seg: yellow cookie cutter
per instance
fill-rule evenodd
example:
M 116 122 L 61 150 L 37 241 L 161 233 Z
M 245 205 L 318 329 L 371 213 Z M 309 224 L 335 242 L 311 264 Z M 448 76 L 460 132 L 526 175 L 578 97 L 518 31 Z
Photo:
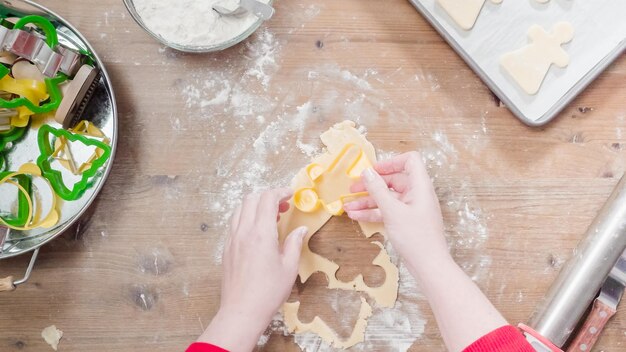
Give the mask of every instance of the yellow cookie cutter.
M 338 195 L 336 200 L 327 202 L 320 198 L 320 187 L 323 182 L 343 182 L 350 181 L 350 183 L 358 180 L 362 171 L 371 166 L 371 164 L 362 150 L 354 144 L 347 144 L 327 168 L 319 164 L 315 163 L 309 164 L 305 169 L 307 176 L 311 182 L 312 187 L 306 187 L 297 189 L 294 194 L 294 204 L 300 211 L 308 213 L 315 212 L 322 206 L 329 213 L 333 215 L 338 216 L 343 214 L 343 205 L 346 199 L 367 196 L 368 192 L 349 193 Z M 358 148 L 358 155 L 348 163 L 345 171 L 336 169 L 350 153 L 354 154 Z M 324 180 L 324 176 L 337 177 L 346 177 L 342 180 Z
M 0 225 L 16 230 L 25 231 L 41 227 L 45 228 L 49 228 L 55 225 L 59 220 L 59 214 L 56 209 L 56 194 L 48 181 L 43 177 L 40 169 L 36 164 L 28 163 L 21 166 L 17 172 L 10 173 L 0 180 L 0 184 L 7 183 L 16 187 L 18 191 L 24 195 L 27 200 L 27 203 L 30 210 L 25 226 L 21 227 L 9 225 L 0 217 Z M 13 178 L 18 175 L 26 175 L 40 177 L 49 186 L 52 197 L 52 204 L 48 213 L 43 217 L 41 213 L 41 207 L 35 207 L 32 196 L 28 193 L 26 189 L 16 182 L 11 180 Z M 40 219 L 38 221 L 33 219 Z
M 55 149 L 51 156 L 53 158 L 61 165 L 75 175 L 81 175 L 87 170 L 91 168 L 94 161 L 102 156 L 105 151 L 97 147 L 88 160 L 80 165 L 77 165 L 70 148 L 67 138 L 63 136 L 59 136 L 55 142 Z M 108 145 L 110 141 L 101 130 L 88 120 L 81 120 L 74 128 L 70 129 L 70 132 L 84 136 L 98 139 Z
M 27 79 L 16 79 L 8 75 L 6 75 L 0 79 L 0 91 L 11 93 L 27 99 L 34 104 L 38 105 L 49 97 L 45 82 Z M 23 127 L 27 125 L 29 120 L 29 117 L 34 114 L 31 110 L 24 106 L 21 106 L 16 108 L 18 112 L 18 116 L 12 118 L 11 125 L 18 127 Z

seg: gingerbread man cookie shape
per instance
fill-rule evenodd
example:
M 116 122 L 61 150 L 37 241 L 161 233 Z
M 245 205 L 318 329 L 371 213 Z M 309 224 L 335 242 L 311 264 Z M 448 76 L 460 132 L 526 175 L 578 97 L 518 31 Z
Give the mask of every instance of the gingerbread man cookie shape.
M 569 62 L 569 54 L 560 46 L 573 40 L 574 29 L 570 23 L 566 22 L 560 22 L 555 24 L 551 33 L 547 33 L 543 28 L 538 25 L 531 26 L 528 32 L 528 37 L 533 42 L 519 49 L 505 54 L 501 57 L 500 64 L 504 69 L 517 83 L 527 94 L 532 95 L 536 94 L 541 86 L 548 72 L 551 65 L 554 64 L 561 68 L 568 66 Z
M 448 14 L 462 29 L 467 30 L 472 29 L 483 7 L 486 0 L 436 0 L 439 4 Z M 502 0 L 490 0 L 494 3 L 498 4 L 502 2 Z

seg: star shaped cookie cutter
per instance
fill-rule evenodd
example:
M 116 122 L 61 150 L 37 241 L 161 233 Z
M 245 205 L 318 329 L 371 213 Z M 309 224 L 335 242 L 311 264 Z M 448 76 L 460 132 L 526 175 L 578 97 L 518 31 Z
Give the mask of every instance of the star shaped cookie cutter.
M 346 199 L 362 197 L 368 195 L 368 192 L 349 193 L 350 186 L 359 179 L 361 172 L 367 168 L 372 166 L 362 150 L 354 144 L 347 144 L 327 168 L 319 164 L 315 163 L 309 164 L 306 168 L 306 173 L 311 183 L 310 187 L 301 188 L 296 190 L 294 194 L 294 204 L 300 211 L 308 213 L 318 211 L 321 207 L 330 214 L 337 216 L 344 214 L 343 205 Z

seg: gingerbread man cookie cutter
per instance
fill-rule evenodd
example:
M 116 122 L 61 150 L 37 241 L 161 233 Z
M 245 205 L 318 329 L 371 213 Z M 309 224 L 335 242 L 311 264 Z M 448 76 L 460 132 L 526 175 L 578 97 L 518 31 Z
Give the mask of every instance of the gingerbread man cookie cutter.
M 300 210 L 307 213 L 316 211 L 322 207 L 332 215 L 338 216 L 343 214 L 343 205 L 345 200 L 365 196 L 369 193 L 365 192 L 352 193 L 336 195 L 336 189 L 345 188 L 356 181 L 360 177 L 360 173 L 366 168 L 372 166 L 367 158 L 359 147 L 353 144 L 347 144 L 342 151 L 327 168 L 317 163 L 310 163 L 305 169 L 312 186 L 298 189 L 294 192 L 294 204 Z
M 320 273 L 326 276 L 328 282 L 326 287 L 331 290 L 337 289 L 363 293 L 359 318 L 349 338 L 343 339 L 319 317 L 314 318 L 312 323 L 303 323 L 298 317 L 300 306 L 298 301 L 285 303 L 283 310 L 285 324 L 289 333 L 301 333 L 310 332 L 318 335 L 327 343 L 337 348 L 347 348 L 364 340 L 368 317 L 372 314 L 372 307 L 367 301 L 366 296 L 379 307 L 384 308 L 394 307 L 398 293 L 399 271 L 392 261 L 382 242 L 371 241 L 380 248 L 380 252 L 371 264 L 380 267 L 385 273 L 385 280 L 380 286 L 371 287 L 366 284 L 361 273 L 348 282 L 340 281 L 336 275 L 340 266 L 331 260 L 312 251 L 309 245 L 312 237 L 333 216 L 324 205 L 340 201 L 341 205 L 331 206 L 331 210 L 341 209 L 346 196 L 353 197 L 364 194 L 350 194 L 350 187 L 365 168 L 370 167 L 376 160 L 375 148 L 356 127 L 353 121 L 345 121 L 335 125 L 319 137 L 326 147 L 325 152 L 315 157 L 313 161 L 297 173 L 292 181 L 292 186 L 297 193 L 291 201 L 292 207 L 282 215 L 278 224 L 279 238 L 281 243 L 291 231 L 300 226 L 307 226 L 310 232 L 304 239 L 298 273 L 301 283 L 305 283 L 315 273 Z M 358 222 L 363 234 L 368 239 L 377 232 L 385 236 L 382 224 Z M 309 193 L 311 189 L 316 193 L 310 200 L 303 200 Z M 333 187 L 329 190 L 325 189 L 326 183 Z

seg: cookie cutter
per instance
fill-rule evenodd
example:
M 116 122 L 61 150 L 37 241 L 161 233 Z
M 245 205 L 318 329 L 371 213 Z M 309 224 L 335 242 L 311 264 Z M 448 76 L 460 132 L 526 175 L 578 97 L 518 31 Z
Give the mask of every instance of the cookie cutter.
M 29 15 L 21 18 L 14 24 L 12 29 L 5 26 L 0 26 L 0 47 L 3 50 L 24 58 L 34 63 L 46 77 L 54 77 L 59 72 L 69 76 L 73 76 L 82 64 L 83 53 L 76 52 L 59 44 L 57 32 L 54 26 L 50 21 L 43 17 L 35 15 Z M 35 31 L 22 30 L 28 24 L 33 24 L 43 31 L 44 35 L 43 39 L 40 34 Z
M 18 202 L 17 211 L 14 216 L 5 216 L 4 220 L 8 225 L 21 227 L 27 225 L 30 213 L 28 199 L 24 194 L 31 194 L 32 190 L 31 178 L 24 174 L 12 175 L 12 172 L 0 172 L 0 180 L 4 180 L 4 183 L 10 184 L 16 187 L 20 192 L 18 192 Z M 8 175 L 11 178 L 5 179 Z M 21 192 L 22 188 L 25 192 Z M 15 181 L 11 180 L 15 178 Z
M 67 139 L 62 135 L 55 140 L 55 149 L 52 155 L 60 164 L 75 175 L 81 175 L 87 170 L 92 167 L 94 161 L 103 156 L 104 151 L 99 148 L 95 148 L 93 154 L 83 163 L 77 166 Z M 80 121 L 75 128 L 69 130 L 70 132 L 84 136 L 96 139 L 108 145 L 109 144 L 109 140 L 101 130 L 87 120 Z
M 5 132 L 11 130 L 12 126 L 11 125 L 11 121 L 13 117 L 17 115 L 17 111 L 13 109 L 0 109 L 0 132 Z
M 62 100 L 62 94 L 59 85 L 68 79 L 66 75 L 60 74 L 53 78 L 46 78 L 44 83 L 36 80 L 16 80 L 9 75 L 9 69 L 0 64 L 0 91 L 18 95 L 20 97 L 9 100 L 0 97 L 0 108 L 9 109 L 17 109 L 19 115 L 11 119 L 11 125 L 19 127 L 27 126 L 30 115 L 47 113 L 57 109 Z M 49 99 L 46 103 L 39 105 L 44 99 Z
M 365 169 L 372 166 L 364 152 L 359 147 L 354 144 L 347 144 L 327 168 L 317 163 L 308 164 L 305 169 L 306 174 L 312 186 L 298 189 L 294 192 L 294 204 L 296 208 L 303 212 L 309 213 L 317 211 L 321 207 L 330 214 L 337 216 L 344 214 L 343 205 L 346 199 L 362 197 L 368 195 L 368 192 L 346 193 L 335 196 L 336 192 L 331 188 L 338 188 L 349 189 L 349 186 L 359 179 L 361 172 Z
M 3 153 L 8 144 L 18 140 L 23 137 L 23 136 L 26 131 L 26 127 L 16 127 L 12 126 L 10 130 L 2 132 L 0 132 L 0 170 L 3 170 L 5 167 L 5 159 Z
M 21 166 L 17 172 L 12 172 L 4 173 L 4 175 L 0 180 L 0 185 L 7 183 L 16 187 L 20 193 L 20 197 L 24 197 L 26 203 L 24 207 L 20 206 L 18 213 L 18 217 L 27 212 L 26 218 L 19 221 L 24 220 L 24 225 L 20 225 L 11 219 L 7 219 L 0 216 L 0 225 L 15 230 L 26 231 L 41 227 L 50 228 L 54 226 L 58 221 L 60 217 L 56 209 L 56 202 L 57 200 L 54 189 L 49 181 L 43 177 L 40 169 L 36 164 L 28 163 Z M 31 195 L 32 187 L 32 180 L 29 189 L 25 187 L 19 182 L 12 180 L 20 176 L 29 177 L 40 177 L 49 188 L 52 202 L 47 213 L 42 216 L 42 207 L 35 204 L 34 199 Z
M 43 176 L 47 179 L 58 196 L 65 200 L 71 201 L 79 199 L 85 190 L 91 186 L 91 180 L 97 173 L 100 168 L 104 165 L 111 155 L 111 147 L 102 141 L 96 139 L 88 138 L 84 135 L 75 133 L 61 129 L 56 129 L 48 125 L 42 125 L 39 130 L 38 135 L 38 142 L 40 154 L 37 160 L 37 164 L 41 170 Z M 55 149 L 50 142 L 50 135 L 60 138 L 65 138 L 66 141 L 75 142 L 80 142 L 87 146 L 92 146 L 102 150 L 102 153 L 91 162 L 91 167 L 85 170 L 81 174 L 81 179 L 70 189 L 65 185 L 61 172 L 56 170 L 51 167 L 51 160 L 55 159 Z

